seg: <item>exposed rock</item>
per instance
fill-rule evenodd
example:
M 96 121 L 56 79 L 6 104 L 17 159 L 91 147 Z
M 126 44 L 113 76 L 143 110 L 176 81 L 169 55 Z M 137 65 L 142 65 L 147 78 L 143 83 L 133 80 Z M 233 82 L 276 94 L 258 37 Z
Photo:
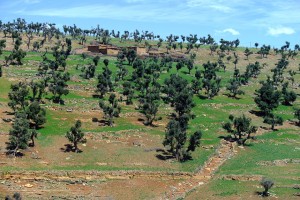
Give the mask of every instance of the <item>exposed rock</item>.
M 32 188 L 34 186 L 32 185 L 28 183 L 29 184 L 25 184 L 24 187 L 28 188 Z

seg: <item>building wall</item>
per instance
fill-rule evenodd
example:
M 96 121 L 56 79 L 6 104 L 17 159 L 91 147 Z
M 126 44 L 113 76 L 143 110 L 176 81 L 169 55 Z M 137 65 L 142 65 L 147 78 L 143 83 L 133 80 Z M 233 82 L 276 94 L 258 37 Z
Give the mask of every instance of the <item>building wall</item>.
M 107 52 L 108 55 L 117 56 L 119 51 L 118 49 L 111 49 L 109 48 L 108 47 Z
M 147 54 L 146 49 L 147 48 L 141 47 L 137 47 L 137 54 L 140 55 Z
M 106 55 L 108 51 L 107 48 L 101 48 L 100 47 L 99 52 Z
M 95 53 L 99 53 L 99 46 L 97 45 L 90 45 L 92 46 L 88 46 L 88 51 L 95 52 Z

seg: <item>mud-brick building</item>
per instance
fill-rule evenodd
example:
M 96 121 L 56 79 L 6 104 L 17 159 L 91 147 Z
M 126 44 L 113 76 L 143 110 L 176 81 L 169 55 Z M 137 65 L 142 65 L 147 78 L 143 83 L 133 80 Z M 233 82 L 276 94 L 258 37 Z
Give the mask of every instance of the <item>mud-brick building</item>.
M 88 51 L 95 53 L 99 53 L 99 45 L 89 45 L 88 47 Z
M 89 45 L 88 47 L 88 51 L 95 53 L 100 53 L 104 55 L 117 56 L 119 52 L 121 49 L 120 47 L 109 45 L 97 44 L 99 45 Z M 131 46 L 132 47 L 127 47 L 127 49 L 132 49 L 136 51 L 137 55 L 142 56 L 149 56 L 149 52 L 148 54 L 145 47 Z
M 132 49 L 136 51 L 137 55 L 147 55 L 148 54 L 145 47 L 131 46 L 132 47 L 127 47 L 128 49 Z
M 99 48 L 99 52 L 105 55 L 117 56 L 120 50 L 120 48 L 118 47 L 116 47 L 108 45 L 100 45 Z
M 89 45 L 88 47 L 88 51 L 95 53 L 100 53 L 106 55 L 117 56 L 117 55 L 120 50 L 120 48 L 118 47 L 113 46 L 109 45 L 105 45 L 99 44 L 101 45 Z

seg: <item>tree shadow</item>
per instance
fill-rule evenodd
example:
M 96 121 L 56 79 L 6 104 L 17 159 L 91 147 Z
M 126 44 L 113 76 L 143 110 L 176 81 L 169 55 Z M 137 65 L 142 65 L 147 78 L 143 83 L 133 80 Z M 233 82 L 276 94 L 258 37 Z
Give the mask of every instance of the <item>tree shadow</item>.
M 142 118 L 138 118 L 139 123 L 140 122 L 144 122 L 143 123 L 146 121 Z
M 59 101 L 60 106 L 61 105 L 65 105 L 65 101 L 61 99 Z
M 102 96 L 97 94 L 93 94 L 92 97 L 95 98 L 102 99 L 103 97 Z
M 96 122 L 98 122 L 100 126 L 110 126 L 110 124 L 108 120 L 103 119 L 99 120 L 98 118 L 98 121 Z
M 296 121 L 292 121 L 290 119 L 288 123 L 291 125 L 298 126 L 300 127 L 300 122 Z
M 157 159 L 158 158 L 159 160 L 163 160 L 163 161 L 167 160 L 174 159 L 174 157 L 170 152 L 163 149 L 157 149 L 156 152 L 160 152 L 160 153 L 155 155 Z
M 283 102 L 282 105 L 290 107 L 291 106 L 292 106 L 294 105 L 289 102 Z
M 261 117 L 265 116 L 263 112 L 261 111 L 251 110 L 248 112 L 257 116 L 257 117 Z
M 4 118 L 1 120 L 7 123 L 13 122 L 12 121 L 12 119 L 8 118 Z
M 203 100 L 209 99 L 208 98 L 208 97 L 201 94 L 198 94 L 198 97 Z
M 18 157 L 22 157 L 26 154 L 19 152 L 17 152 L 14 156 L 13 153 L 14 152 L 8 151 L 5 153 L 7 157 L 12 158 Z
M 35 146 L 33 142 L 29 142 L 28 146 L 30 147 L 34 147 Z
M 231 135 L 226 135 L 228 136 L 220 136 L 217 138 L 222 139 L 223 139 L 229 142 L 237 142 L 237 139 L 231 137 Z
M 269 131 L 267 130 L 270 130 L 270 128 L 262 126 L 260 126 L 261 129 Z
M 180 72 L 186 75 L 190 75 L 190 73 L 186 71 L 182 71 Z
M 268 193 L 266 194 L 265 192 L 257 191 L 256 190 L 255 194 L 262 197 L 268 197 L 271 195 Z
M 67 153 L 67 152 L 71 152 L 82 153 L 83 151 L 79 149 L 77 149 L 77 152 L 75 149 L 73 145 L 69 144 L 65 144 L 65 146 L 64 144 L 65 148 L 60 148 L 61 151 Z
M 225 93 L 227 94 L 223 94 L 228 97 L 236 100 L 239 100 L 242 99 L 236 96 L 234 96 L 228 93 Z
M 156 125 L 152 123 L 153 124 L 144 123 L 145 126 L 149 126 L 155 128 L 159 126 L 157 125 Z
M 234 143 L 235 141 L 239 146 L 250 147 L 254 145 L 251 143 L 244 143 L 247 142 L 242 140 L 242 139 L 240 140 L 237 138 L 232 137 L 231 135 L 226 135 L 228 136 L 220 136 L 217 138 L 222 139 L 223 139 L 228 142 Z M 256 140 L 256 138 L 254 137 L 249 137 L 251 138 L 247 138 L 247 140 L 252 139 L 252 140 Z
M 93 117 L 92 120 L 92 122 L 99 122 L 99 119 L 95 117 Z
M 14 112 L 4 111 L 3 113 L 7 114 L 8 115 L 14 115 L 16 113 Z

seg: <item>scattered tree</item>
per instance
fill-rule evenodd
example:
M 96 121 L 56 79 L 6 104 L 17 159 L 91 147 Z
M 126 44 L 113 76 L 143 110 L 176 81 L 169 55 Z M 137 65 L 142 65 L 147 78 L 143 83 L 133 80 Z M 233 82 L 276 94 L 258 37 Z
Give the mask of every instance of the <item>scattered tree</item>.
M 12 108 L 14 112 L 20 109 L 24 110 L 25 112 L 25 108 L 28 104 L 27 97 L 29 95 L 29 91 L 27 86 L 25 83 L 21 82 L 14 84 L 11 85 L 11 90 L 8 95 L 10 101 L 8 102 L 8 106 Z
M 86 143 L 86 138 L 84 138 L 84 132 L 82 132 L 81 128 L 81 124 L 82 124 L 80 120 L 77 120 L 74 127 L 73 125 L 70 130 L 66 133 L 66 137 L 73 145 L 74 151 L 77 153 L 81 152 L 78 147 L 78 143 Z
M 144 124 L 152 126 L 157 114 L 159 105 L 160 103 L 160 98 L 159 91 L 157 88 L 153 87 L 149 89 L 148 89 L 145 96 L 142 99 L 143 104 L 142 107 L 142 113 L 144 113 L 146 120 Z
M 243 92 L 240 88 L 241 84 L 240 80 L 234 79 L 230 79 L 229 83 L 226 88 L 230 93 L 230 97 L 236 98 L 237 95 L 241 95 L 244 94 L 244 90 Z
M 200 147 L 200 140 L 202 136 L 202 135 L 201 131 L 197 131 L 193 134 L 190 136 L 188 148 L 185 148 L 187 137 L 186 131 L 184 126 L 183 128 L 179 121 L 173 120 L 171 120 L 168 124 L 166 130 L 165 138 L 163 142 L 164 147 L 165 146 L 169 146 L 169 150 L 176 159 L 181 162 L 191 159 L 191 151 L 195 151 L 196 147 Z
M 109 103 L 107 104 L 102 100 L 99 101 L 99 107 L 103 110 L 105 119 L 107 120 L 109 126 L 112 126 L 113 124 L 113 118 L 115 117 L 119 117 L 119 114 L 121 110 L 121 108 L 118 104 L 118 102 L 116 98 L 116 95 L 112 93 L 109 98 Z
M 68 72 L 67 73 L 55 72 L 53 75 L 51 80 L 50 81 L 49 90 L 53 95 L 53 102 L 58 103 L 63 103 L 62 99 L 61 98 L 62 95 L 66 95 L 70 92 L 69 91 L 67 88 L 67 81 L 71 80 L 70 79 L 70 76 Z
M 224 123 L 223 127 L 227 132 L 233 134 L 234 138 L 234 140 L 238 142 L 238 144 L 243 145 L 244 145 L 248 139 L 254 139 L 254 137 L 250 135 L 255 132 L 257 131 L 257 127 L 251 125 L 251 118 L 248 118 L 244 115 L 240 117 L 235 117 L 232 115 L 229 116 L 230 122 Z
M 265 116 L 266 115 L 270 114 L 274 109 L 276 109 L 279 105 L 281 94 L 280 92 L 276 90 L 270 78 L 268 77 L 267 81 L 262 81 L 261 83 L 262 85 L 260 89 L 256 90 L 256 94 L 255 92 L 256 97 L 254 99 L 255 102 Z
M 19 152 L 19 150 L 24 149 L 25 149 L 28 147 L 28 143 L 31 134 L 29 128 L 29 122 L 25 113 L 23 112 L 19 112 L 15 114 L 15 120 L 12 126 L 12 128 L 9 132 L 9 140 L 7 143 L 7 148 L 6 146 L 7 152 L 8 154 L 12 154 L 13 156 L 17 156 Z
M 266 197 L 270 195 L 268 191 L 270 190 L 268 189 L 271 189 L 274 184 L 274 183 L 273 181 L 269 179 L 263 178 L 260 184 L 264 187 L 264 191 L 262 192 L 262 196 Z
M 30 104 L 26 110 L 27 118 L 29 120 L 30 124 L 30 128 L 32 129 L 30 138 L 31 138 L 32 143 L 30 144 L 33 146 L 35 146 L 34 138 L 38 137 L 37 136 L 37 132 L 36 131 L 39 127 L 45 123 L 46 123 L 46 110 L 40 106 L 38 102 L 36 101 L 34 101 L 34 102 Z
M 274 130 L 275 130 L 275 125 L 282 125 L 283 123 L 283 118 L 279 116 L 274 115 L 273 113 L 271 113 L 267 114 L 265 117 L 264 115 L 264 120 L 263 122 L 268 124 L 271 125 L 271 129 Z
M 244 52 L 245 57 L 246 55 L 247 60 L 248 60 L 250 55 L 254 53 L 251 51 L 247 48 L 246 48 Z
M 283 103 L 285 105 L 292 105 L 293 102 L 296 101 L 297 95 L 294 91 L 289 91 L 287 90 L 288 86 L 288 82 L 285 82 L 282 87 L 282 93 L 281 91 L 283 98 L 282 104 Z
M 122 93 L 125 97 L 126 95 L 126 104 L 129 105 L 133 103 L 132 101 L 134 94 L 134 88 L 131 84 L 131 82 L 127 81 L 123 83 L 123 93 Z

